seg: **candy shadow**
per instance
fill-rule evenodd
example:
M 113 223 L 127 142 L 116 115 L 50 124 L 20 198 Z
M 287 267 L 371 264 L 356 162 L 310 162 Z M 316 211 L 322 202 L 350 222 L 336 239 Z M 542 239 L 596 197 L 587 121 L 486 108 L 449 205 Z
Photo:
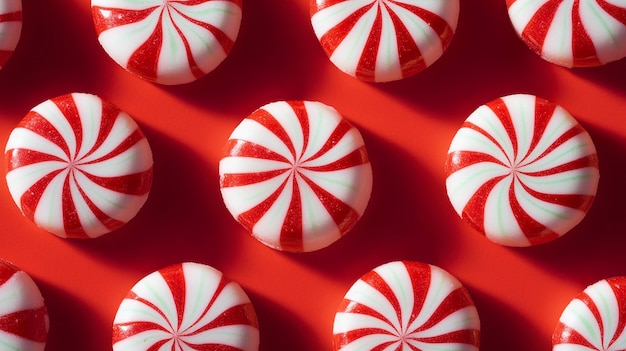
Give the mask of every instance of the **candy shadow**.
M 292 256 L 297 260 L 310 265 L 341 281 L 354 281 L 363 274 L 381 264 L 398 260 L 412 260 L 441 265 L 457 255 L 464 248 L 464 240 L 458 236 L 466 234 L 457 232 L 454 221 L 441 221 L 445 213 L 453 214 L 453 210 L 448 201 L 443 180 L 443 160 L 441 177 L 434 175 L 404 149 L 377 136 L 374 132 L 360 128 L 366 143 L 373 170 L 374 185 L 371 198 L 364 215 L 353 230 L 331 246 L 315 252 Z M 475 239 L 473 235 L 466 240 Z
M 96 351 L 92 349 L 93 345 L 101 345 L 97 350 L 110 350 L 111 340 L 111 334 L 112 322 L 100 317 L 98 313 L 87 303 L 83 301 L 69 290 L 65 290 L 46 282 L 36 281 L 44 298 L 48 312 L 50 326 L 45 350 L 68 350 L 89 349 Z
M 319 337 L 311 336 L 312 328 L 308 326 L 307 321 L 297 319 L 294 314 L 277 302 L 266 297 L 252 292 L 246 291 L 255 309 L 259 323 L 260 337 L 260 344 L 259 351 L 282 350 L 315 351 L 328 349 L 329 344 Z M 332 335 L 332 330 L 328 330 L 328 335 Z
M 549 98 L 559 90 L 553 78 L 555 68 L 541 59 L 527 48 L 516 34 L 509 19 L 505 2 L 500 0 L 483 1 L 462 2 L 458 27 L 451 44 L 440 59 L 431 66 L 414 76 L 403 80 L 375 85 L 382 91 L 400 99 L 410 106 L 429 111 L 438 117 L 444 118 L 463 119 L 479 106 L 498 97 L 518 93 L 531 93 Z
M 545 350 L 549 349 L 551 342 L 551 334 L 543 335 L 533 323 L 519 313 L 511 306 L 499 300 L 492 294 L 467 287 L 478 311 L 481 325 L 481 332 L 480 351 L 499 351 L 503 350 L 512 351 Z
M 143 125 L 142 129 L 150 142 L 154 157 L 154 177 L 152 189 L 148 200 L 136 217 L 118 230 L 93 240 L 70 240 L 71 244 L 84 250 L 113 266 L 118 266 L 144 274 L 171 264 L 187 261 L 202 262 L 219 268 L 237 256 L 240 240 L 247 237 L 242 235 L 234 235 L 239 228 L 235 220 L 227 221 L 222 219 L 231 218 L 222 202 L 219 190 L 219 177 L 216 167 L 206 164 L 201 156 L 169 136 Z
M 197 81 L 189 84 L 176 86 L 163 86 L 163 89 L 191 103 L 213 110 L 244 116 L 257 108 L 270 102 L 281 100 L 300 100 L 305 98 L 310 90 L 319 80 L 319 67 L 326 59 L 310 25 L 308 7 L 296 1 L 252 1 L 244 1 L 242 25 L 236 42 L 230 54 L 216 69 Z
M 6 66 L 0 72 L 0 108 L 3 112 L 23 116 L 35 105 L 49 98 L 72 92 L 92 92 L 105 89 L 109 81 L 107 67 L 112 67 L 106 62 L 108 58 L 103 52 L 98 43 L 88 3 L 79 6 L 77 2 L 63 1 L 23 1 L 23 28 L 21 38 L 16 50 Z
M 613 92 L 619 93 L 623 96 L 626 96 L 626 58 L 615 62 L 609 63 L 603 66 L 586 68 L 576 68 L 571 71 L 576 75 L 587 80 L 594 82 L 603 87 L 609 88 Z
M 624 203 L 626 196 L 626 184 L 622 176 L 626 173 L 626 140 L 608 130 L 602 130 L 587 126 L 586 128 L 594 141 L 599 156 L 600 166 L 600 182 L 596 198 L 590 210 L 581 223 L 564 236 L 547 244 L 516 250 L 519 254 L 526 257 L 536 264 L 562 278 L 576 283 L 581 286 L 586 286 L 596 281 L 607 277 L 626 274 L 626 261 L 624 260 L 623 249 L 626 245 L 626 237 L 624 233 L 626 222 Z

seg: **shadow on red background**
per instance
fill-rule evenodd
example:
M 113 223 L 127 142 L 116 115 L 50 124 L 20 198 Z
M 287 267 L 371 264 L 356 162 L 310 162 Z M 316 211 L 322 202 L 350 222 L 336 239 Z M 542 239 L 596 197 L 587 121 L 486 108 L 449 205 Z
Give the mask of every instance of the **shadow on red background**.
M 50 327 L 46 344 L 46 350 L 72 350 L 76 349 L 76 345 L 83 345 L 91 343 L 106 345 L 111 343 L 111 326 L 110 321 L 100 318 L 99 314 L 95 312 L 89 304 L 84 302 L 72 292 L 72 287 L 67 287 L 63 288 L 44 282 L 38 280 L 37 284 L 42 294 L 47 301 L 54 301 L 53 304 L 47 302 L 47 308 L 49 317 Z
M 417 109 L 426 109 L 439 117 L 463 120 L 477 107 L 498 97 L 518 93 L 530 93 L 540 96 L 551 97 L 559 88 L 554 77 L 555 66 L 548 64 L 529 50 L 517 36 L 508 18 L 505 1 L 501 1 L 496 5 L 491 1 L 466 1 L 461 3 L 461 10 L 458 27 L 452 42 L 441 58 L 430 67 L 416 75 L 404 80 L 376 85 L 381 91 L 399 98 L 409 105 Z
M 196 82 L 181 86 L 163 86 L 164 90 L 186 101 L 216 111 L 240 114 L 243 104 L 246 115 L 261 106 L 277 100 L 299 100 L 320 83 L 319 75 L 322 65 L 330 64 L 325 57 L 309 23 L 308 8 L 295 1 L 274 1 L 245 1 L 241 28 L 236 43 L 228 57 L 218 68 Z

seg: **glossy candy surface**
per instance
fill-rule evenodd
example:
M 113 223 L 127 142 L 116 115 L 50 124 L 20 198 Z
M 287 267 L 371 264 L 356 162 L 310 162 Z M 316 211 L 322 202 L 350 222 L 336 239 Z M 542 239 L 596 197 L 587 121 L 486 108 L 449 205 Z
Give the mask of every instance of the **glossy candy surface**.
M 297 252 L 318 250 L 336 241 L 355 225 L 365 210 L 371 193 L 372 183 L 372 171 L 363 139 L 357 129 L 353 126 L 333 108 L 318 102 L 294 101 L 271 103 L 255 111 L 237 126 L 228 140 L 225 155 L 219 166 L 221 191 L 226 206 L 234 217 L 254 236 L 263 243 L 276 249 Z
M 43 351 L 45 347 L 49 325 L 48 314 L 42 295 L 35 283 L 27 273 L 7 261 L 0 259 L 0 351 Z
M 459 0 L 442 0 L 438 1 L 418 0 L 311 0 L 311 18 L 313 29 L 323 48 L 332 63 L 345 73 L 366 81 L 381 82 L 399 80 L 418 73 L 435 62 L 443 53 L 451 42 L 457 25 L 459 14 Z
M 22 4 L 21 0 L 2 0 L 0 3 L 0 70 L 6 64 L 18 44 L 21 35 L 22 23 Z
M 92 12 L 99 41 L 104 49 L 114 61 L 132 73 L 146 80 L 169 85 L 189 83 L 205 75 L 213 70 L 226 58 L 233 46 L 238 34 L 242 17 L 241 0 L 149 0 L 145 1 L 125 0 L 91 0 Z
M 588 287 L 577 297 L 571 301 L 563 311 L 553 335 L 553 351 L 617 351 L 626 349 L 626 277 L 622 276 L 600 280 Z
M 626 2 L 617 0 L 507 0 L 508 14 L 517 33 L 530 49 L 548 61 L 566 67 L 575 67 L 598 66 L 626 57 Z
M 170 266 L 150 274 L 142 279 L 133 287 L 120 305 L 114 320 L 113 331 L 113 351 L 138 351 L 161 350 L 194 351 L 219 351 L 223 350 L 236 351 L 257 351 L 259 346 L 259 332 L 255 311 L 248 297 L 238 284 L 229 280 L 219 271 L 209 266 L 196 263 L 184 263 Z
M 497 99 L 476 109 L 468 118 L 454 137 L 449 148 L 446 166 L 448 196 L 456 212 L 475 229 L 485 234 L 488 239 L 500 244 L 510 246 L 527 246 L 548 242 L 561 236 L 578 224 L 585 216 L 595 197 L 599 179 L 598 161 L 595 147 L 589 135 L 577 121 L 562 107 L 534 96 L 519 94 Z
M 119 228 L 134 217 L 146 201 L 152 184 L 152 153 L 146 138 L 132 118 L 124 112 L 94 95 L 79 93 L 73 93 L 48 100 L 33 108 L 10 134 L 5 150 L 7 171 L 6 180 L 11 196 L 24 215 L 42 229 L 61 237 L 76 238 L 94 238 Z
M 418 262 L 396 261 L 378 267 L 361 277 L 348 291 L 340 305 L 334 321 L 333 334 L 333 350 L 411 350 L 434 351 L 438 350 L 459 351 L 477 351 L 479 347 L 480 331 L 480 323 L 478 313 L 471 298 L 466 290 L 457 279 L 439 267 Z

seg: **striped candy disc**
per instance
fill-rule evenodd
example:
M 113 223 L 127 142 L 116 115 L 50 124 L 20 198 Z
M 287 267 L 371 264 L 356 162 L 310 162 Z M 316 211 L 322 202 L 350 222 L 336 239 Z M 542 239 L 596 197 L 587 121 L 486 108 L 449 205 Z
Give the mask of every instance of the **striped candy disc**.
M 604 279 L 588 287 L 576 298 L 571 301 L 563 311 L 553 335 L 553 351 L 617 351 L 626 350 L 626 276 Z
M 382 265 L 364 275 L 349 289 L 342 302 L 335 317 L 333 331 L 333 351 L 366 350 L 478 351 L 480 335 L 480 324 L 477 311 L 469 294 L 457 279 L 439 267 L 417 262 L 399 261 Z
M 233 216 L 260 241 L 276 249 L 297 252 L 317 250 L 330 245 L 351 229 L 362 215 L 369 200 L 372 184 L 371 165 L 360 133 L 334 109 L 319 102 L 273 102 L 254 112 L 240 123 L 228 140 L 225 155 L 219 165 L 221 191 L 226 206 Z
M 238 35 L 242 14 L 242 0 L 91 0 L 92 12 L 99 41 L 104 49 L 114 61 L 132 73 L 146 80 L 169 85 L 189 83 L 214 70 L 228 55 Z
M 6 179 L 11 196 L 24 215 L 45 230 L 61 237 L 80 238 L 96 237 L 118 228 L 134 217 L 147 199 L 152 181 L 152 154 L 146 138 L 129 115 L 94 95 L 75 93 L 45 101 L 32 109 L 11 133 L 5 149 L 7 168 Z
M 383 82 L 402 79 L 417 73 L 434 63 L 443 53 L 449 45 L 456 29 L 459 13 L 459 0 L 311 0 L 311 20 L 314 31 L 322 46 L 332 63 L 345 73 L 366 81 Z
M 2 0 L 0 3 L 0 70 L 4 66 L 12 54 L 18 43 L 21 35 L 22 23 L 22 4 L 21 0 Z
M 512 23 L 519 36 L 533 51 L 548 61 L 566 67 L 574 67 L 597 66 L 626 57 L 626 3 L 622 0 L 507 0 L 508 12 Z
M 27 273 L 7 261 L 0 259 L 0 351 L 43 351 L 46 343 L 49 323 L 47 310 L 42 296 L 37 286 Z
M 480 107 L 470 115 L 452 141 L 447 158 L 446 168 L 447 178 L 446 183 L 448 195 L 456 212 L 473 227 L 495 242 L 506 246 L 527 246 L 547 242 L 563 235 L 583 219 L 594 200 L 599 179 L 597 154 L 590 136 L 574 118 L 561 107 L 535 96 L 518 94 L 500 98 Z
M 145 277 L 134 286 L 120 305 L 114 320 L 113 329 L 113 351 L 151 351 L 155 350 L 182 351 L 257 351 L 259 346 L 259 333 L 256 315 L 250 300 L 240 286 L 224 277 L 222 273 L 212 267 L 195 263 L 183 263 L 164 268 Z

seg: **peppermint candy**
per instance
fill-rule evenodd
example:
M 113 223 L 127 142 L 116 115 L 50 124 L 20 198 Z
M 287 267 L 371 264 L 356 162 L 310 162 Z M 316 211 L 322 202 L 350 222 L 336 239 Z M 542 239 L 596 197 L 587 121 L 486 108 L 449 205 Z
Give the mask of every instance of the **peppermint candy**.
M 177 350 L 182 351 L 226 350 L 257 351 L 259 344 L 259 330 L 255 312 L 249 299 L 240 286 L 224 277 L 222 273 L 212 267 L 201 264 L 188 262 L 167 267 L 144 277 L 132 288 L 120 305 L 114 320 L 113 331 L 113 351 Z
M 566 67 L 575 67 L 598 66 L 626 57 L 626 5 L 623 1 L 605 0 L 507 0 L 508 13 L 515 30 L 528 47 L 547 61 Z
M 340 305 L 334 321 L 333 332 L 333 350 L 414 350 L 433 351 L 438 350 L 461 351 L 477 351 L 479 347 L 480 331 L 479 316 L 471 298 L 466 290 L 457 279 L 439 267 L 418 262 L 398 261 L 388 263 L 378 267 L 361 277 L 348 291 Z
M 6 180 L 11 196 L 24 215 L 38 226 L 51 233 L 64 238 L 94 238 L 119 228 L 135 216 L 147 199 L 152 181 L 152 153 L 147 140 L 137 125 L 129 115 L 94 95 L 79 93 L 74 93 L 45 101 L 32 109 L 11 133 L 5 149 L 7 164 Z
M 595 197 L 599 179 L 598 161 L 595 147 L 589 135 L 577 121 L 562 107 L 531 95 L 518 94 L 500 98 L 480 107 L 470 115 L 453 139 L 448 154 L 446 165 L 446 185 L 449 198 L 456 212 L 475 229 L 485 234 L 488 239 L 500 244 L 510 246 L 528 246 L 548 242 L 561 236 L 578 224 L 585 216 Z
M 626 276 L 603 279 L 588 287 L 577 297 L 571 301 L 563 311 L 553 335 L 553 351 L 590 351 L 594 350 L 601 351 L 617 351 L 626 349 Z
M 214 70 L 227 56 L 231 50 L 238 35 L 242 15 L 241 0 L 92 0 L 92 11 L 99 42 L 112 59 L 125 69 L 146 80 L 169 85 L 189 83 Z
M 22 5 L 21 0 L 4 0 L 0 2 L 0 70 L 5 65 L 15 49 L 19 41 L 21 35 L 22 21 Z
M 227 143 L 225 155 L 219 166 L 221 191 L 226 206 L 233 216 L 254 236 L 266 245 L 276 249 L 297 252 L 318 250 L 336 241 L 352 228 L 363 214 L 369 200 L 372 184 L 372 171 L 363 140 L 359 132 L 333 108 L 318 102 L 293 101 L 271 103 L 259 109 L 242 121 L 232 133 Z
M 440 58 L 451 42 L 457 25 L 459 13 L 459 0 L 442 0 L 438 1 L 418 0 L 312 0 L 311 5 L 311 21 L 315 33 L 331 62 L 342 71 L 365 81 L 384 82 L 402 79 L 420 72 Z
M 27 273 L 7 261 L 0 258 L 0 350 L 5 351 L 13 350 L 26 351 L 43 351 L 45 347 L 49 325 L 48 315 L 44 300 L 36 284 Z

